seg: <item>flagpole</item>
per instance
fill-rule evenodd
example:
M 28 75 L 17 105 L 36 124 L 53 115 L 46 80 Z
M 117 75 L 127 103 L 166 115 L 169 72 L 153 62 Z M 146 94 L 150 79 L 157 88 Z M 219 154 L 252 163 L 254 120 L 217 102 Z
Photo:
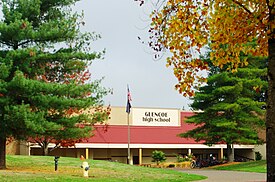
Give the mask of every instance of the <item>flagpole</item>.
M 128 147 L 127 154 L 128 152 L 127 160 L 127 164 L 130 164 L 130 157 L 131 159 L 130 154 L 130 125 L 129 121 L 131 108 L 131 102 L 130 104 L 131 98 L 131 96 L 128 84 L 127 86 L 127 104 L 126 108 L 127 116 L 127 135 L 128 133 L 127 137 L 128 141 L 127 144 L 128 142 Z
M 129 114 L 130 116 L 129 112 L 127 115 L 127 119 L 128 131 L 128 156 L 127 163 L 130 164 L 130 131 L 129 118 Z

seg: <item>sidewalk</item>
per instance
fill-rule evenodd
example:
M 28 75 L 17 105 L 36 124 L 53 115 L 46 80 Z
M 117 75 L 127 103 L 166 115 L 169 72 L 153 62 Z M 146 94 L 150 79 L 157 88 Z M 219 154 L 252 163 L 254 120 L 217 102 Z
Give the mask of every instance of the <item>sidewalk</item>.
M 207 179 L 199 181 L 197 182 L 265 182 L 266 180 L 266 173 L 257 173 L 249 172 L 229 171 L 218 170 L 204 169 L 176 169 L 176 170 L 184 172 L 184 173 L 195 174 L 206 176 L 208 177 Z

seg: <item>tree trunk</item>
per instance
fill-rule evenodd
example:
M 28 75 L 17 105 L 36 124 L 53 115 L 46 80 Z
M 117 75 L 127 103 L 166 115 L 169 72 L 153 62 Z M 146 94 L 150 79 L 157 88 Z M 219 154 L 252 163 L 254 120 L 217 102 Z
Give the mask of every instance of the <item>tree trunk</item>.
M 234 148 L 232 143 L 232 147 L 231 149 L 231 144 L 227 144 L 227 154 L 228 162 L 233 162 L 234 160 Z
M 6 138 L 2 136 L 2 138 L 0 135 L 0 170 L 2 169 L 6 169 Z
M 48 144 L 43 143 L 43 147 L 42 148 L 43 152 L 43 156 L 48 156 L 49 154 L 48 148 Z
M 267 167 L 267 182 L 274 182 L 275 180 L 275 38 L 269 38 L 268 43 L 268 52 L 269 56 L 268 61 L 268 87 L 267 102 L 266 123 L 266 147 Z M 274 16 L 274 14 L 272 19 L 274 23 Z M 274 35 L 275 33 L 273 33 L 273 37 Z

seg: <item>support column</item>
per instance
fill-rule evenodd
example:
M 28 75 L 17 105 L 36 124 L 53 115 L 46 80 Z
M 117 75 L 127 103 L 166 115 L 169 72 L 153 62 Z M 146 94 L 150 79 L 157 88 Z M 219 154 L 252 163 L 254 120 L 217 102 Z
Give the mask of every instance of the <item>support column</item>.
M 223 149 L 224 148 L 221 148 L 220 153 L 220 159 L 223 159 L 224 158 Z
M 90 151 L 89 149 L 90 155 L 89 154 L 90 158 L 91 159 L 93 160 L 94 156 L 94 151 L 93 150 L 95 149 L 91 149 Z
M 191 155 L 192 151 L 191 149 L 188 149 L 188 155 Z
M 142 163 L 142 148 L 139 148 L 139 165 L 143 164 Z
M 131 150 L 130 155 L 130 159 L 129 164 L 132 165 L 133 165 L 133 150 Z
M 89 148 L 86 148 L 86 159 L 89 159 Z

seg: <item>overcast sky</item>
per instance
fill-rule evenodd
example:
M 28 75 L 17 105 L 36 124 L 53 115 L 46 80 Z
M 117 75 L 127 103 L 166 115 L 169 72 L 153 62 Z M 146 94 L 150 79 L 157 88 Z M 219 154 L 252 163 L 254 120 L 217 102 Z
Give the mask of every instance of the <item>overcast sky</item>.
M 84 11 L 85 19 L 85 31 L 94 32 L 99 33 L 103 38 L 93 43 L 93 50 L 101 50 L 106 48 L 106 52 L 104 60 L 100 60 L 94 61 L 91 67 L 93 80 L 104 77 L 103 86 L 113 89 L 113 95 L 106 96 L 104 100 L 106 105 L 117 106 L 125 106 L 127 97 L 127 83 L 129 85 L 132 96 L 132 107 L 139 107 L 175 108 L 181 109 L 184 107 L 187 111 L 190 100 L 180 95 L 173 87 L 177 82 L 174 76 L 171 68 L 166 68 L 166 63 L 164 58 L 155 62 L 149 49 L 137 39 L 138 35 L 144 39 L 148 36 L 147 31 L 149 23 L 147 16 L 149 4 L 141 8 L 134 0 L 82 0 L 76 4 L 76 9 Z

